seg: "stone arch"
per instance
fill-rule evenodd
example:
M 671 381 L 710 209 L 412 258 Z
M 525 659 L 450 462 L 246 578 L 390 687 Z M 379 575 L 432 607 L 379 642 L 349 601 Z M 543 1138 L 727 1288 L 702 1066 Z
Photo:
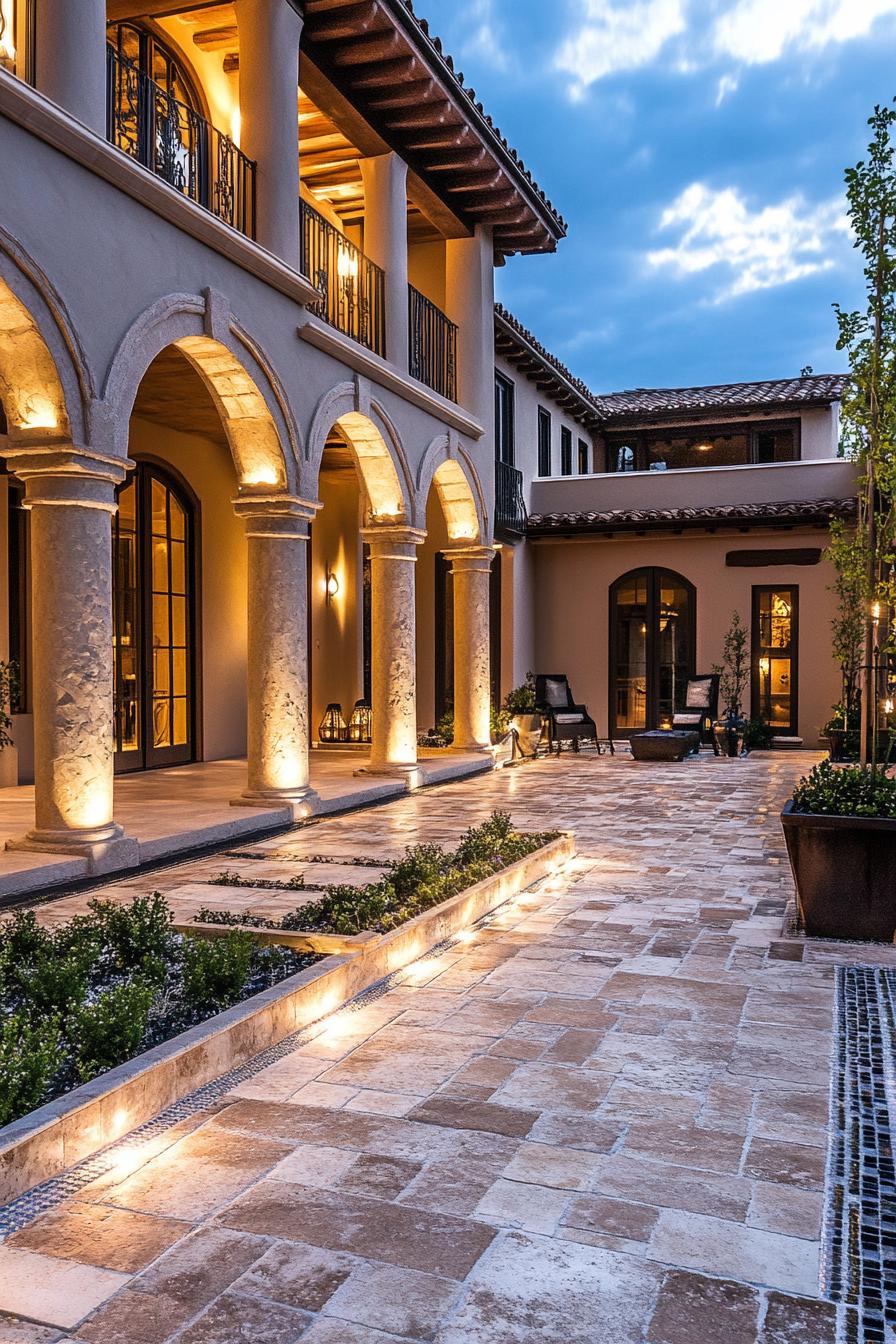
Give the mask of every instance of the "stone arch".
M 110 453 L 123 458 L 127 456 L 130 416 L 141 381 L 153 359 L 171 345 L 180 350 L 202 378 L 222 419 L 240 485 L 298 493 L 301 455 L 298 431 L 284 390 L 263 352 L 232 316 L 226 298 L 211 290 L 202 295 L 174 294 L 157 301 L 134 322 L 117 348 L 106 380 L 104 396 L 112 438 Z
M 444 513 L 449 539 L 454 542 L 484 543 L 488 538 L 488 517 L 480 482 L 473 463 L 454 437 L 446 432 L 433 440 L 427 449 L 419 470 L 416 484 L 417 526 L 425 528 L 426 509 L 431 486 L 435 486 Z
M 309 481 L 314 481 L 316 490 L 326 441 L 333 428 L 340 430 L 347 442 L 353 455 L 366 497 L 371 521 L 409 520 L 413 513 L 410 475 L 398 433 L 381 406 L 370 394 L 369 387 L 360 378 L 335 386 L 321 398 L 315 411 L 307 441 Z
M 87 362 L 64 303 L 44 272 L 7 231 L 0 227 L 0 396 L 6 413 L 10 438 L 21 443 L 36 440 L 73 440 L 80 445 L 88 442 L 94 387 Z

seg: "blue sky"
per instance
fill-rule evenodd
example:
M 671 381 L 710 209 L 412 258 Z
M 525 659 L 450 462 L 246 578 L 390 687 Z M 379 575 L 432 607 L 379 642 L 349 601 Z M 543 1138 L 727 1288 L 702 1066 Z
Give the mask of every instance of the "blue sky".
M 497 296 L 596 392 L 640 386 L 673 386 L 796 375 L 805 364 L 822 373 L 842 369 L 831 302 L 859 303 L 862 277 L 845 218 L 843 169 L 863 156 L 871 107 L 896 95 L 896 0 L 417 0 L 415 7 L 440 37 L 495 121 L 567 220 L 570 234 L 553 257 L 514 258 L 497 274 Z

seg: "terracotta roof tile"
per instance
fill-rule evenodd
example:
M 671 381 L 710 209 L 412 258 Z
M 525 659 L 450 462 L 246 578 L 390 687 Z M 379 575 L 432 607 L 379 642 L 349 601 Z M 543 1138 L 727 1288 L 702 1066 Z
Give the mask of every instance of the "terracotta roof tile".
M 839 399 L 847 376 L 840 374 L 813 375 L 791 378 L 685 388 L 647 389 L 641 388 L 609 394 L 598 395 L 595 399 L 600 406 L 603 417 L 608 420 L 703 410 L 738 410 L 803 403 L 829 403 Z
M 824 525 L 834 518 L 850 519 L 856 514 L 856 498 L 832 499 L 699 506 L 682 508 L 654 509 L 650 508 L 530 514 L 527 523 L 527 535 L 549 535 L 559 533 L 633 531 L 770 523 Z

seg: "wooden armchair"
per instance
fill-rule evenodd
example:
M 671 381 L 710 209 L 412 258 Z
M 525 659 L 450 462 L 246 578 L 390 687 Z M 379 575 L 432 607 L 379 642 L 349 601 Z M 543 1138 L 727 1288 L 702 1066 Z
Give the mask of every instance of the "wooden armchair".
M 702 674 L 690 679 L 687 684 L 685 699 L 685 707 L 673 714 L 672 725 L 673 729 L 689 729 L 699 732 L 702 742 L 712 742 L 712 725 L 718 716 L 718 707 L 720 678 L 718 674 Z
M 566 675 L 538 674 L 535 679 L 535 708 L 547 719 L 549 750 L 556 746 L 559 756 L 563 742 L 571 742 L 574 751 L 578 752 L 582 741 L 593 742 L 600 754 L 604 744 L 609 746 L 611 754 L 615 754 L 612 740 L 598 738 L 596 724 L 584 705 L 575 703 Z

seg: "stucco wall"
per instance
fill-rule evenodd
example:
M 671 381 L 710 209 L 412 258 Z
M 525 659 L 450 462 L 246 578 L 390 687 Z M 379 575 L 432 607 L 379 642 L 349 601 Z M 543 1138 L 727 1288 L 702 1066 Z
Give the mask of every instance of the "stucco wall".
M 435 558 L 437 553 L 444 550 L 449 540 L 442 510 L 435 488 L 428 499 L 426 518 L 427 536 L 425 543 L 418 548 L 416 570 L 417 698 L 418 726 L 421 732 L 435 725 L 435 644 L 436 640 L 435 573 Z
M 515 465 L 523 473 L 526 498 L 530 483 L 538 475 L 538 407 L 542 406 L 551 413 L 552 447 L 552 473 L 559 476 L 561 461 L 561 426 L 569 427 L 573 437 L 573 469 L 577 467 L 577 447 L 580 437 L 588 443 L 590 464 L 594 462 L 593 437 L 566 412 L 562 410 L 548 397 L 540 393 L 531 381 L 505 360 L 498 358 L 495 365 L 498 370 L 514 384 L 515 438 Z
M 328 702 L 340 702 L 348 723 L 354 703 L 363 694 L 361 611 L 362 548 L 359 533 L 360 498 L 357 478 L 352 470 L 322 477 L 320 495 L 323 507 L 312 525 L 310 556 L 311 741 L 317 741 L 319 723 Z M 328 573 L 335 574 L 340 591 L 327 601 L 326 582 Z
M 679 573 L 696 586 L 697 672 L 704 672 L 721 659 L 723 637 L 734 609 L 750 623 L 752 585 L 791 584 L 799 586 L 799 732 L 809 746 L 818 743 L 818 731 L 840 695 L 839 670 L 830 650 L 830 631 L 832 567 L 825 561 L 813 566 L 780 565 L 757 568 L 726 568 L 725 555 L 730 550 L 826 546 L 826 533 L 804 531 L 771 535 L 752 530 L 748 535 L 736 534 L 671 537 L 667 536 L 539 542 L 535 547 L 536 671 L 560 671 L 568 674 L 576 697 L 587 703 L 601 731 L 607 732 L 609 704 L 608 658 L 610 585 L 628 571 L 645 566 L 667 567 Z

